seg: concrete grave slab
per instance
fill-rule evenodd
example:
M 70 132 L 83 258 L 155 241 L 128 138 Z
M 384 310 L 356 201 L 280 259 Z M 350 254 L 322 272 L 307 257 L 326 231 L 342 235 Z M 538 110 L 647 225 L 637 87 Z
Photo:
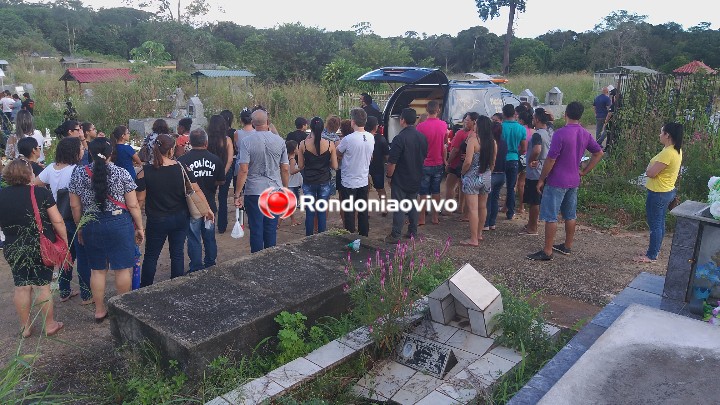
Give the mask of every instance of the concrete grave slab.
M 704 403 L 718 396 L 712 377 L 720 367 L 720 328 L 678 315 L 632 303 L 616 320 L 575 363 L 538 403 L 543 404 L 612 403 Z
M 489 387 L 489 383 L 480 378 L 479 378 L 472 374 L 467 370 L 463 370 L 455 376 L 449 379 L 435 390 L 450 397 L 462 403 L 466 403 L 476 398 L 485 388 Z
M 467 371 L 474 376 L 484 380 L 490 385 L 496 381 L 500 377 L 512 369 L 519 361 L 515 362 L 498 356 L 494 354 L 489 353 L 484 355 L 479 359 L 467 367 Z
M 494 324 L 493 317 L 503 311 L 502 298 L 498 290 L 469 264 L 465 264 L 462 268 L 455 273 L 448 281 L 449 290 L 455 300 L 455 308 L 457 314 L 470 319 L 471 329 L 473 332 L 482 336 L 488 336 Z
M 437 391 L 433 391 L 415 404 L 419 405 L 457 405 L 461 403 L 446 395 Z
M 400 389 L 404 385 L 410 380 L 412 376 L 416 374 L 416 370 L 391 360 L 386 360 L 379 365 L 375 367 L 372 371 L 359 380 L 356 385 L 363 387 L 385 398 L 392 398 Z
M 341 343 L 337 339 L 319 348 L 304 357 L 322 368 L 329 368 L 333 367 L 355 353 L 355 350 L 346 345 Z
M 249 353 L 263 338 L 277 334 L 278 327 L 273 318 L 282 310 L 303 312 L 311 323 L 321 316 L 338 316 L 346 310 L 350 299 L 342 292 L 345 279 L 341 258 L 346 257 L 348 237 L 323 234 L 301 239 L 298 244 L 304 246 L 312 245 L 311 239 L 319 239 L 323 250 L 313 250 L 317 255 L 304 252 L 294 245 L 283 245 L 224 263 L 210 269 L 160 283 L 109 299 L 111 331 L 118 345 L 150 342 L 158 349 L 165 364 L 172 359 L 177 360 L 181 368 L 192 378 L 200 377 L 205 366 L 216 357 L 230 353 L 240 355 Z M 365 259 L 377 249 L 374 245 L 363 244 L 359 255 Z
M 413 375 L 391 399 L 396 402 L 403 405 L 408 404 L 414 404 L 427 395 L 432 391 L 443 383 L 443 380 L 434 377 L 429 375 L 418 372 Z
M 464 350 L 472 353 L 481 356 L 487 352 L 494 342 L 494 339 L 485 338 L 471 333 L 464 330 L 459 330 L 445 343 L 454 348 Z
M 238 389 L 224 395 L 220 396 L 209 402 L 205 405 L 238 405 L 236 404 L 251 405 L 260 404 L 269 397 L 278 395 L 284 391 L 283 387 L 278 384 L 274 381 L 264 376 L 245 384 Z
M 446 343 L 458 329 L 457 328 L 432 321 L 425 320 L 411 331 L 412 333 L 437 342 Z
M 265 376 L 285 388 L 293 387 L 294 385 L 307 380 L 322 369 L 321 367 L 314 363 L 303 357 L 300 357 L 270 372 Z

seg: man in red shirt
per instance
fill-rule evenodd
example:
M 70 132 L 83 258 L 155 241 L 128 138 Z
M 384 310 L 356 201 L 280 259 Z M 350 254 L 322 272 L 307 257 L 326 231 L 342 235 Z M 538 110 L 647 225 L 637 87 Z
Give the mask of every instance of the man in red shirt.
M 428 142 L 428 152 L 423 167 L 423 175 L 420 186 L 419 195 L 420 200 L 430 197 L 439 202 L 441 198 L 440 187 L 444 171 L 444 167 L 447 162 L 447 145 L 445 141 L 448 129 L 446 123 L 438 118 L 440 111 L 440 103 L 436 100 L 432 100 L 427 103 L 426 109 L 428 116 L 427 120 L 417 125 L 416 129 L 424 135 Z M 428 204 L 420 212 L 418 225 L 424 225 L 426 212 Z M 432 211 L 432 224 L 439 224 L 438 211 Z

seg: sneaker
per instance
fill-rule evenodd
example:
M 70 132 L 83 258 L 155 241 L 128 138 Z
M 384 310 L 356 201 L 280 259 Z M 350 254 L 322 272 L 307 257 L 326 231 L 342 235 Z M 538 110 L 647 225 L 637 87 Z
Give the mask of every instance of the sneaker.
M 553 260 L 553 255 L 548 255 L 542 250 L 541 250 L 537 252 L 526 256 L 528 259 L 538 261 L 549 261 Z
M 565 247 L 564 243 L 562 244 L 553 245 L 553 250 L 558 252 L 564 255 L 570 255 L 571 253 L 571 249 Z
M 391 234 L 384 238 L 384 242 L 390 244 L 397 244 L 400 240 L 399 236 L 395 236 Z

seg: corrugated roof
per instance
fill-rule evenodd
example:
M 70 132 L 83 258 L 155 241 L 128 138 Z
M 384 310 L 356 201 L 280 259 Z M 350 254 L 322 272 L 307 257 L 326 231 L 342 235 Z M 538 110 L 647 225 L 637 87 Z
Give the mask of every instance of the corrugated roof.
M 672 71 L 675 73 L 684 74 L 692 74 L 700 72 L 711 74 L 715 74 L 718 72 L 711 68 L 702 62 L 700 61 L 693 61 Z
M 136 79 L 136 76 L 130 74 L 130 69 L 126 68 L 69 68 L 60 79 L 62 81 L 76 81 L 80 83 L 93 83 L 115 81 L 119 80 L 128 81 Z
M 255 75 L 250 72 L 246 70 L 199 70 L 191 74 L 191 76 L 195 77 L 199 76 L 202 77 L 209 77 L 213 78 L 222 77 L 255 77 Z
M 595 72 L 597 73 L 626 73 L 630 72 L 634 73 L 653 74 L 658 74 L 661 72 L 641 66 L 617 66 L 615 67 Z

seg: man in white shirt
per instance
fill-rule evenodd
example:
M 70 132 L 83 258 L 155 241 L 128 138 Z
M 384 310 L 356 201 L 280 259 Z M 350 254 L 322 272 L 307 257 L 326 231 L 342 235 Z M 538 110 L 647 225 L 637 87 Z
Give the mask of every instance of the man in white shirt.
M 10 129 L 10 125 L 12 121 L 12 112 L 15 102 L 12 98 L 9 91 L 5 90 L 2 99 L 0 99 L 0 104 L 2 108 L 2 114 L 3 112 L 2 121 L 2 129 L 6 130 Z
M 355 132 L 348 135 L 343 138 L 337 148 L 342 157 L 341 170 L 341 183 L 346 191 L 346 199 L 350 199 L 356 202 L 362 200 L 367 203 L 368 197 L 368 184 L 369 168 L 374 148 L 374 136 L 364 130 L 367 119 L 367 113 L 361 108 L 356 108 L 350 111 L 352 125 Z M 351 211 L 344 212 L 345 228 L 352 233 L 356 233 L 355 220 L 356 213 L 358 218 L 358 233 L 363 236 L 368 236 L 369 230 L 369 220 L 368 209 L 359 212 Z

